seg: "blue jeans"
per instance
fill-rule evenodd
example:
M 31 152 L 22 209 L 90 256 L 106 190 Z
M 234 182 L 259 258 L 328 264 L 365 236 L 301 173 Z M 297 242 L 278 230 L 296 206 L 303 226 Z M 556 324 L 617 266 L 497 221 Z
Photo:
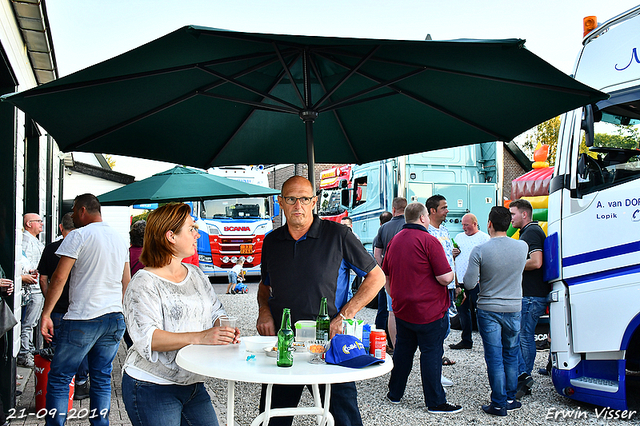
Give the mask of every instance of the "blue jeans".
M 237 275 L 235 272 L 231 271 L 228 272 L 228 277 L 229 283 L 233 284 L 237 284 Z M 235 286 L 233 286 L 232 289 L 235 289 Z
M 357 401 L 357 390 L 354 382 L 336 383 L 331 385 L 331 392 L 329 410 L 333 416 L 335 421 L 335 425 L 344 426 L 362 426 L 362 421 Z M 274 385 L 272 389 L 272 408 L 277 408 L 294 407 L 298 405 L 301 396 L 304 389 L 304 385 Z M 269 426 L 291 426 L 294 417 L 275 417 L 269 420 Z M 261 413 L 265 410 L 266 389 L 266 385 L 263 385 L 260 401 L 259 409 Z M 320 391 L 321 399 L 324 394 L 325 389 L 324 385 L 320 385 Z
M 122 380 L 122 395 L 125 408 L 133 426 L 176 426 L 180 425 L 201 426 L 218 426 L 218 420 L 210 398 L 202 382 L 189 385 L 163 385 L 137 380 L 124 373 Z
M 477 316 L 479 331 L 483 341 L 484 353 L 491 392 L 491 400 L 494 405 L 500 407 L 506 407 L 507 399 L 515 401 L 518 373 L 518 337 L 520 329 L 520 312 L 507 313 L 495 312 L 478 309 Z
M 471 345 L 473 344 L 472 337 L 473 324 L 472 317 L 472 313 L 476 311 L 478 293 L 480 288 L 477 286 L 471 290 L 465 290 L 466 297 L 463 303 L 458 308 L 458 313 L 460 320 L 462 330 L 461 337 L 461 341 L 466 344 Z
M 44 303 L 44 298 L 42 293 L 30 293 L 27 297 L 27 304 L 23 306 L 22 311 L 21 338 L 21 345 L 18 357 L 24 357 L 28 354 L 33 352 L 36 348 L 40 331 L 38 329 L 38 324 L 42 311 Z
M 520 337 L 519 339 L 520 351 L 518 357 L 518 374 L 524 374 L 531 375 L 536 356 L 535 329 L 541 315 L 545 313 L 547 305 L 547 297 L 523 297 L 522 301 Z
M 389 397 L 395 401 L 399 401 L 404 393 L 409 375 L 412 369 L 415 350 L 420 347 L 420 365 L 422 384 L 426 407 L 434 407 L 446 402 L 445 393 L 441 383 L 443 344 L 449 323 L 448 312 L 441 319 L 425 324 L 415 324 L 404 321 L 396 317 L 396 326 L 397 330 L 396 341 L 393 357 L 394 364 L 389 383 Z
M 76 386 L 81 385 L 87 382 L 88 378 L 89 370 L 88 363 L 88 359 L 86 356 L 82 361 L 80 365 L 76 374 L 75 383 Z M 52 312 L 50 316 L 53 322 L 54 326 L 54 333 L 52 343 L 52 347 L 55 349 L 58 336 L 61 324 L 62 324 L 64 313 Z
M 109 313 L 94 319 L 86 320 L 66 320 L 61 323 L 55 352 L 48 378 L 46 402 L 47 414 L 45 418 L 47 426 L 64 425 L 68 406 L 69 384 L 76 373 L 83 359 L 88 356 L 89 372 L 91 377 L 90 398 L 90 414 L 94 414 L 90 419 L 90 423 L 95 426 L 109 426 L 109 413 L 111 401 L 111 380 L 112 364 L 125 330 L 124 318 L 122 313 Z

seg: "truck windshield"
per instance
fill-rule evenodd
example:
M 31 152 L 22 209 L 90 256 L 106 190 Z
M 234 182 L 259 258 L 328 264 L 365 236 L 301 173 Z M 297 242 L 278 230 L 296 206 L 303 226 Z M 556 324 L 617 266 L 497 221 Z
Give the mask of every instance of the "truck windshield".
M 205 219 L 239 219 L 264 218 L 268 217 L 268 198 L 235 198 L 233 199 L 210 200 L 204 201 L 205 215 Z
M 596 118 L 594 125 L 594 145 L 582 153 L 578 163 L 579 177 L 579 185 L 583 194 L 632 180 L 640 176 L 640 91 L 637 87 L 632 90 L 629 89 L 612 94 L 611 98 L 598 104 L 600 119 Z
M 323 189 L 320 197 L 320 201 L 318 209 L 320 215 L 334 215 L 342 213 L 344 211 L 344 207 L 341 206 L 341 189 Z

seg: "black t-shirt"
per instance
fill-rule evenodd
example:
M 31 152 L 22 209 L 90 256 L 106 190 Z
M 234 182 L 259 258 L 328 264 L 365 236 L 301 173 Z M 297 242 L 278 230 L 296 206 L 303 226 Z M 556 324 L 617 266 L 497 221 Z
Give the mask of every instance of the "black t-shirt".
M 291 308 L 292 324 L 299 320 L 314 320 L 318 314 L 322 297 L 327 297 L 329 314 L 332 318 L 336 316 L 342 306 L 346 303 L 349 280 L 349 268 L 359 276 L 365 276 L 377 265 L 375 261 L 348 227 L 314 216 L 313 224 L 305 236 L 296 241 L 290 235 L 286 224 L 267 235 L 264 241 L 261 267 L 262 283 L 271 287 L 270 309 L 278 330 L 281 324 L 282 308 Z
M 543 280 L 543 266 L 535 270 L 524 271 L 522 281 L 523 297 L 546 297 L 550 291 L 550 285 Z M 523 227 L 520 231 L 520 235 L 519 239 L 527 243 L 529 248 L 527 258 L 530 258 L 531 253 L 538 251 L 543 251 L 544 247 L 544 241 L 546 237 L 545 233 L 539 225 L 537 221 L 532 221 Z
M 46 246 L 43 251 L 40 261 L 37 268 L 40 274 L 48 276 L 50 280 L 59 262 L 59 258 L 55 253 L 61 244 L 63 240 L 61 239 Z M 69 305 L 69 281 L 67 280 L 63 289 L 63 291 L 52 312 L 57 313 L 66 313 Z

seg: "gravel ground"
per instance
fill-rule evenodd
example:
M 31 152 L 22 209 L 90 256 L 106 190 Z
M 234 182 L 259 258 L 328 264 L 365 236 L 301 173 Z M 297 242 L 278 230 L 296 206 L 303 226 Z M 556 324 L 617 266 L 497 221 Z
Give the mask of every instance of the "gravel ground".
M 486 415 L 479 406 L 489 403 L 490 388 L 487 377 L 480 335 L 474 331 L 474 345 L 472 350 L 450 350 L 447 345 L 459 341 L 460 331 L 453 329 L 445 342 L 445 356 L 456 362 L 454 366 L 443 366 L 443 374 L 454 382 L 454 387 L 446 388 L 448 402 L 463 405 L 463 412 L 453 415 L 432 415 L 427 412 L 424 404 L 419 371 L 419 351 L 417 351 L 405 394 L 399 405 L 393 405 L 385 399 L 389 376 L 387 375 L 357 383 L 360 409 L 365 426 L 382 425 L 422 425 L 434 420 L 441 424 L 505 424 L 536 425 L 544 423 L 585 424 L 615 424 L 621 420 L 605 420 L 596 416 L 595 407 L 588 404 L 578 403 L 561 396 L 554 389 L 550 378 L 534 373 L 535 384 L 530 395 L 522 398 L 523 407 L 503 418 Z M 239 327 L 243 336 L 257 335 L 255 324 L 258 314 L 256 298 L 257 284 L 249 284 L 249 293 L 241 295 L 225 295 L 226 284 L 214 284 L 215 289 L 227 312 L 239 318 Z M 247 383 L 236 383 L 236 424 L 249 426 L 258 413 L 260 385 Z M 226 414 L 224 410 L 226 398 L 226 381 L 212 379 L 207 383 L 218 411 L 218 419 L 223 424 Z M 356 317 L 370 323 L 374 322 L 376 311 L 365 307 Z M 538 351 L 534 372 L 546 365 L 548 351 Z M 296 417 L 293 425 L 314 425 L 314 419 L 310 417 Z M 304 391 L 301 404 L 312 405 L 310 394 Z M 636 414 L 624 424 L 640 424 L 640 414 Z M 640 404 L 636 399 L 630 408 L 640 412 Z M 631 392 L 638 396 L 637 386 Z M 558 414 L 556 421 L 551 419 Z

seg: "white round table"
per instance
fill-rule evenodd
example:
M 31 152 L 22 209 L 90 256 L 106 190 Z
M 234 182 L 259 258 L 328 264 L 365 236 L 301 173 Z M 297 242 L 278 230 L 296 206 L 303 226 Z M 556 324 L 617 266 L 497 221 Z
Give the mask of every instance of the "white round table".
M 265 412 L 260 414 L 251 424 L 258 425 L 273 417 L 300 415 L 318 415 L 318 425 L 333 424 L 333 418 L 328 410 L 330 399 L 330 384 L 335 383 L 343 383 L 368 379 L 386 374 L 393 368 L 393 361 L 388 357 L 384 363 L 356 369 L 327 364 L 309 364 L 310 354 L 306 352 L 295 352 L 293 367 L 284 368 L 276 366 L 276 359 L 261 353 L 246 352 L 244 343 L 234 345 L 217 346 L 201 345 L 192 345 L 182 348 L 178 353 L 176 361 L 179 366 L 191 372 L 228 381 L 227 410 L 227 425 L 234 426 L 234 397 L 236 381 L 267 384 Z M 315 407 L 298 407 L 271 409 L 271 393 L 273 384 L 292 385 L 311 385 Z M 326 384 L 324 409 L 320 398 L 319 385 Z M 252 355 L 256 355 L 253 359 L 246 360 Z

